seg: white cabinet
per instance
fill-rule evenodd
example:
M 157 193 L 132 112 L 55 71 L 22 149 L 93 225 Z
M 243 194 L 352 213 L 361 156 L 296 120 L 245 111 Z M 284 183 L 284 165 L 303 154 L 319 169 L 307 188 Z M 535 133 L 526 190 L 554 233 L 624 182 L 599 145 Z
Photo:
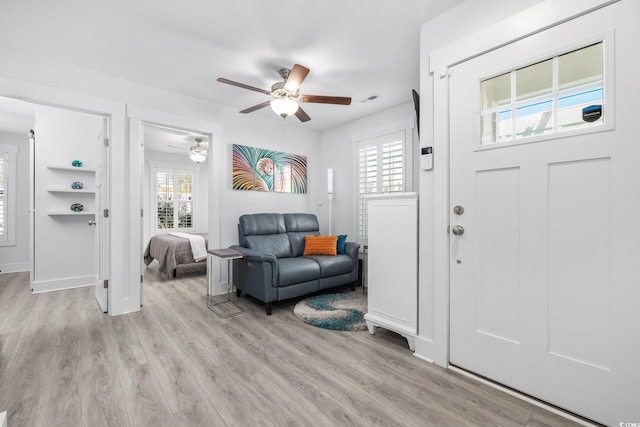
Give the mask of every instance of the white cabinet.
M 364 316 L 370 333 L 374 334 L 378 326 L 398 333 L 407 339 L 409 347 L 413 352 L 417 326 L 418 240 L 418 209 L 416 193 L 392 193 L 367 197 L 368 219 L 368 313 Z

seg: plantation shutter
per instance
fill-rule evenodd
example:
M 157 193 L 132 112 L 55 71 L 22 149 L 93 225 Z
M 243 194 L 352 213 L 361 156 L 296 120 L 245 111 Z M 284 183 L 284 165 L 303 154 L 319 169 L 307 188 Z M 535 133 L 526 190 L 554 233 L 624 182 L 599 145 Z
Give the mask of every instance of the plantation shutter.
M 171 230 L 188 230 L 194 228 L 194 220 L 193 216 L 194 206 L 193 189 L 194 191 L 194 174 L 190 172 L 167 169 L 155 169 L 154 176 L 156 212 L 156 229 L 168 231 Z
M 367 240 L 367 215 L 365 195 L 377 193 L 404 192 L 406 184 L 406 163 L 407 159 L 406 150 L 405 131 L 361 142 L 358 145 L 358 231 L 360 239 Z

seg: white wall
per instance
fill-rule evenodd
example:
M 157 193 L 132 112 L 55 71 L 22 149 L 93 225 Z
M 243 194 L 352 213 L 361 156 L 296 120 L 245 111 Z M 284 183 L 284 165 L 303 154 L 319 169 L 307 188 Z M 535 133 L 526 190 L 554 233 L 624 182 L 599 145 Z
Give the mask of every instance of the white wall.
M 96 191 L 96 174 L 84 171 L 97 168 L 97 153 L 103 128 L 101 117 L 77 112 L 42 106 L 37 106 L 36 110 L 34 179 L 35 183 L 34 195 L 35 205 L 34 237 L 35 263 L 32 281 L 34 293 L 95 284 L 96 276 L 95 239 L 96 227 L 90 226 L 87 221 L 96 219 L 96 215 L 68 216 L 49 214 L 54 211 L 69 213 L 72 202 L 83 204 L 85 212 L 96 212 L 95 195 L 86 193 L 73 194 L 48 192 L 49 188 L 70 188 L 71 182 L 78 181 L 84 183 L 84 189 Z M 48 166 L 70 166 L 73 159 L 83 161 L 83 167 L 75 171 L 51 170 Z
M 415 114 L 413 101 L 401 105 L 323 132 L 320 139 L 321 151 L 319 166 L 320 166 L 321 189 L 317 200 L 313 200 L 316 204 L 323 203 L 318 208 L 318 214 L 321 225 L 325 227 L 326 233 L 329 215 L 328 198 L 326 192 L 326 176 L 327 168 L 334 168 L 333 224 L 333 234 L 348 234 L 348 241 L 356 241 L 358 233 L 357 216 L 357 159 L 356 144 L 360 141 L 408 129 L 407 136 L 408 145 L 413 153 L 414 172 L 411 178 L 411 191 L 417 191 L 416 173 L 418 157 L 417 152 L 418 140 L 415 128 Z M 408 93 L 406 98 L 410 99 L 412 94 Z
M 324 150 L 317 132 L 307 130 L 298 126 L 293 126 L 289 121 L 297 120 L 294 116 L 283 121 L 274 115 L 273 120 L 264 127 L 245 126 L 246 117 L 230 117 L 226 120 L 221 138 L 222 148 L 221 152 L 222 158 L 219 165 L 221 176 L 221 248 L 238 243 L 237 224 L 239 215 L 251 213 L 290 213 L 305 212 L 318 214 L 322 228 L 323 224 L 320 217 L 320 212 L 316 203 L 323 188 L 322 163 L 320 152 Z M 275 150 L 307 157 L 307 194 L 272 193 L 232 190 L 232 144 L 236 144 Z
M 6 132 L 0 132 L 0 144 L 14 145 L 18 147 L 18 151 L 16 157 L 17 168 L 16 175 L 17 180 L 15 200 L 16 204 L 16 245 L 12 246 L 0 247 L 0 271 L 7 272 L 28 271 L 30 267 L 29 244 L 29 156 L 28 137 L 27 133 L 21 134 Z

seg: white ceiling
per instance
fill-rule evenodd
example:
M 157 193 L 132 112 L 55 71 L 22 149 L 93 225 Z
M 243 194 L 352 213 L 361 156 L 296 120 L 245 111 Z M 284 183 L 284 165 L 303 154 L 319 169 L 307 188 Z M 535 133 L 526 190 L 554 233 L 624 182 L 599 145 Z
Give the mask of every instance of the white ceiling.
M 208 148 L 208 140 L 207 136 L 188 131 L 168 128 L 152 125 L 144 125 L 144 146 L 145 150 L 172 154 L 179 154 L 188 155 L 190 147 L 195 146 L 196 144 L 195 138 L 202 138 L 201 144 L 204 148 Z
M 33 54 L 81 66 L 115 76 L 199 98 L 240 110 L 268 100 L 267 95 L 215 82 L 217 77 L 223 77 L 265 89 L 280 80 L 277 69 L 298 63 L 312 69 L 300 89 L 305 94 L 353 97 L 351 106 L 303 104 L 312 121 L 298 125 L 317 130 L 326 129 L 412 100 L 411 89 L 419 90 L 419 45 L 421 24 L 463 0 L 325 0 L 313 1 L 287 0 L 183 0 L 179 2 L 166 0 L 27 0 L 13 1 L 3 0 L 0 9 L 0 44 Z M 274 120 L 280 120 L 268 107 L 250 114 L 257 115 L 272 115 Z M 360 100 L 375 93 L 381 97 L 377 100 L 362 104 Z

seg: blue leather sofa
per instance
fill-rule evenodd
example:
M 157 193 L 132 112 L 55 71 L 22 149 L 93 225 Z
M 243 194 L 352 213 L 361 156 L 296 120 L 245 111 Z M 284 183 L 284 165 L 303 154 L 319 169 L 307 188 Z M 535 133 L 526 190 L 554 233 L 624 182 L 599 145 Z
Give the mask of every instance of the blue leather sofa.
M 346 242 L 345 253 L 334 256 L 317 255 L 303 256 L 306 235 L 319 235 L 319 225 L 316 215 L 303 213 L 291 214 L 263 213 L 243 215 L 238 220 L 239 244 L 230 247 L 244 253 L 244 258 L 233 260 L 233 282 L 237 289 L 237 296 L 244 292 L 265 303 L 266 312 L 270 316 L 273 301 L 279 301 L 312 293 L 320 290 L 349 284 L 354 291 L 358 275 L 358 243 Z

